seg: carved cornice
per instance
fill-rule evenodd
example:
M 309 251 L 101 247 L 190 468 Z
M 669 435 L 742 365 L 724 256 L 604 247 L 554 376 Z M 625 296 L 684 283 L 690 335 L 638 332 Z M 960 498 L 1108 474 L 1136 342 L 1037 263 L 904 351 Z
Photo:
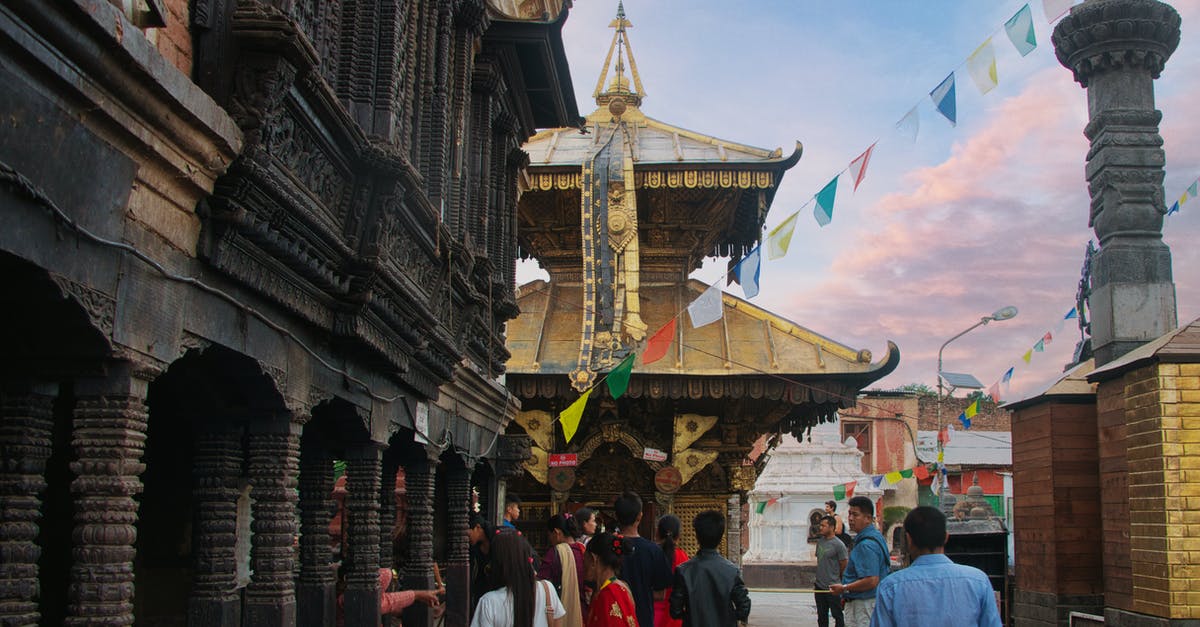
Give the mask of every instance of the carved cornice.
M 1167 60 L 1179 44 L 1181 19 L 1173 7 L 1155 0 L 1091 0 L 1073 8 L 1068 16 L 1058 23 L 1052 35 L 1052 39 L 1059 62 L 1072 71 L 1077 82 L 1086 88 L 1092 75 L 1122 68 L 1147 70 L 1153 78 L 1158 78 Z

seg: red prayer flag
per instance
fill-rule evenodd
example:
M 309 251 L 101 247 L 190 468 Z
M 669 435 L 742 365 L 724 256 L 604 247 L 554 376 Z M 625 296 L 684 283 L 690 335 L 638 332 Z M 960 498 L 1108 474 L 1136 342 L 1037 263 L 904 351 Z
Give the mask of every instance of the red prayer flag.
M 929 478 L 929 474 L 926 465 L 919 465 L 914 467 L 914 475 L 919 481 L 923 481 Z
M 1048 331 L 1043 337 L 1044 344 L 1045 343 L 1050 343 L 1052 340 L 1052 333 Z
M 642 357 L 642 364 L 647 365 L 659 360 L 665 356 L 674 340 L 676 328 L 676 319 L 674 318 L 656 332 L 649 339 Z
M 857 482 L 853 481 L 845 484 L 845 490 L 847 498 L 853 497 L 854 492 Z
M 938 436 L 938 442 L 944 445 L 950 442 L 950 438 L 949 427 L 943 427 L 941 431 L 939 431 Z
M 994 403 L 1000 403 L 999 382 L 995 382 L 988 390 L 988 394 L 991 399 Z
M 854 191 L 856 191 L 858 186 L 864 179 L 871 155 L 873 149 L 876 144 L 872 144 L 867 150 L 852 161 L 849 167 L 854 177 Z

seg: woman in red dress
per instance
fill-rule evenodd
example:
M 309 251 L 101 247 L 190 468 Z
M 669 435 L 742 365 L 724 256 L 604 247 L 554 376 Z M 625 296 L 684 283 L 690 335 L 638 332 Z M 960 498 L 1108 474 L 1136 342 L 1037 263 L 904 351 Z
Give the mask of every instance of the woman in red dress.
M 667 558 L 671 568 L 672 582 L 674 578 L 674 572 L 679 565 L 688 560 L 687 554 L 677 546 L 681 528 L 681 522 L 675 515 L 667 514 L 659 519 L 657 530 L 663 553 Z M 669 586 L 665 591 L 663 599 L 654 601 L 654 627 L 682 627 L 682 620 L 671 618 L 668 611 L 671 589 Z
M 585 562 L 590 577 L 598 588 L 590 603 L 584 627 L 639 627 L 633 598 L 627 584 L 618 579 L 622 558 L 626 551 L 625 537 L 605 532 L 594 536 L 587 546 Z

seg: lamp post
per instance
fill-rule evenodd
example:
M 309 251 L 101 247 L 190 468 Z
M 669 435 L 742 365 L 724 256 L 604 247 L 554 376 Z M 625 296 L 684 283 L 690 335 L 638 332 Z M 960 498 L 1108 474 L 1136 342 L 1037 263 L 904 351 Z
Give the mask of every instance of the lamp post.
M 981 317 L 979 321 L 944 342 L 939 349 L 937 361 L 937 401 L 936 406 L 937 428 L 937 449 L 941 454 L 944 446 L 940 436 L 942 428 L 943 375 L 943 351 L 951 343 L 977 328 L 986 325 L 992 321 L 1002 321 L 1014 318 L 1019 310 L 1013 306 L 1007 306 L 997 310 L 990 315 Z M 946 491 L 945 475 L 941 474 L 939 478 L 942 488 L 943 500 Z M 951 392 L 957 387 L 951 384 Z

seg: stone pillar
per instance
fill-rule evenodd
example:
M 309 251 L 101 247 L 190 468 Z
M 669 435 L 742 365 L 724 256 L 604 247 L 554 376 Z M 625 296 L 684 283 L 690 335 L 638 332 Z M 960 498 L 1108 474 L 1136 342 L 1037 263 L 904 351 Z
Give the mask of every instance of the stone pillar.
M 36 542 L 39 531 L 38 521 L 41 517 L 41 495 L 46 486 L 44 474 L 52 446 L 51 434 L 53 423 L 53 389 L 5 389 L 0 394 L 0 457 L 5 461 L 0 470 L 0 564 L 0 624 L 16 626 L 37 625 L 40 619 L 37 600 L 39 585 L 37 563 L 42 551 Z
M 197 437 L 195 462 L 193 468 L 193 502 L 195 507 L 194 550 L 194 571 L 191 597 L 188 606 L 188 624 L 198 626 L 231 626 L 240 624 L 241 606 L 237 577 L 237 503 L 239 496 L 239 479 L 243 462 L 242 433 L 238 428 L 203 432 Z
M 397 492 L 396 488 L 398 463 L 385 459 L 382 465 L 382 477 L 379 488 L 379 498 L 380 504 L 379 517 L 380 521 L 379 562 L 379 567 L 391 569 L 395 567 L 395 550 L 393 538 L 397 516 Z
M 329 530 L 333 505 L 331 496 L 334 484 L 332 460 L 327 451 L 319 444 L 309 445 L 302 446 L 300 462 L 299 491 L 301 524 L 300 553 L 300 572 L 297 589 L 297 624 L 303 627 L 320 627 L 334 624 L 336 619 L 336 578 L 332 565 L 333 559 Z
M 75 502 L 74 527 L 72 535 L 74 563 L 71 567 L 66 624 L 73 626 L 120 626 L 133 624 L 134 562 L 138 503 L 133 497 L 142 491 L 141 474 L 146 467 L 141 461 L 145 446 L 148 414 L 145 404 L 148 382 L 134 375 L 128 361 L 109 364 L 109 375 L 104 379 L 82 380 L 78 383 L 72 442 L 77 459 L 69 465 L 76 477 L 70 487 Z
M 294 625 L 296 621 L 296 603 L 294 577 L 298 460 L 300 426 L 289 419 L 282 417 L 262 417 L 250 426 L 248 472 L 251 487 L 252 515 L 251 581 L 246 590 L 243 623 L 250 627 L 284 625 Z
M 407 528 L 409 559 L 403 572 L 405 589 L 426 590 L 433 588 L 433 511 L 435 500 L 435 473 L 437 460 L 427 455 L 421 458 L 408 460 L 405 464 L 408 507 L 408 517 Z M 403 623 L 408 626 L 430 625 L 431 613 L 428 607 L 422 604 L 415 604 L 404 611 Z
M 1090 222 L 1101 244 L 1093 269 L 1091 299 L 1093 349 L 1099 367 L 1109 362 L 1176 327 L 1176 309 L 1170 252 L 1160 235 L 1166 209 L 1162 184 L 1164 157 L 1158 126 L 1162 114 L 1155 109 L 1153 83 L 1180 41 L 1180 18 L 1173 8 L 1156 0 L 1093 0 L 1077 6 L 1056 27 L 1052 37 L 1058 59 L 1087 91 L 1090 120 L 1084 131 L 1091 143 L 1085 170 L 1091 197 Z
M 445 622 L 449 625 L 467 625 L 470 621 L 470 574 L 468 530 L 471 498 L 470 490 L 471 473 L 466 462 L 460 464 L 455 459 L 453 464 L 445 471 L 447 510 L 447 547 L 446 566 L 442 573 L 446 588 L 445 605 Z
M 739 494 L 733 494 L 727 501 L 727 525 L 726 529 L 727 549 L 727 558 L 740 567 L 742 562 L 742 505 L 743 497 Z
M 373 444 L 366 444 L 348 453 L 346 511 L 349 530 L 348 554 L 342 565 L 346 572 L 345 577 L 344 608 L 347 625 L 378 625 L 381 619 L 379 606 L 380 592 L 378 576 L 380 549 L 380 535 L 379 504 L 381 465 L 381 449 Z

